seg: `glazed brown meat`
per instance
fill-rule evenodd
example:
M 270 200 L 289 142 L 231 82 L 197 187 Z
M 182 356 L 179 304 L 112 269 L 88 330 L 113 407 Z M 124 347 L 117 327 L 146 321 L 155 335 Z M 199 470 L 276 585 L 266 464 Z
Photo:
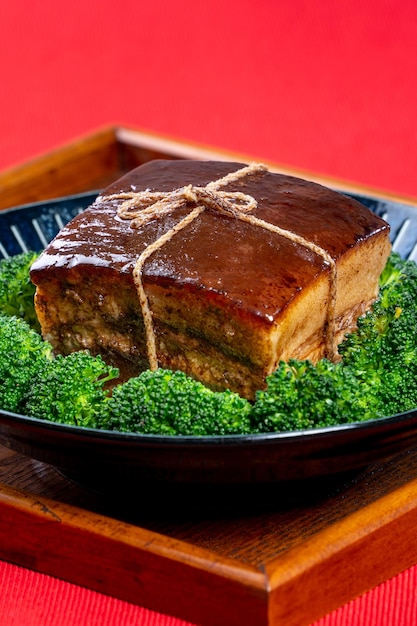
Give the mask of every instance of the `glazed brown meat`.
M 37 287 L 36 306 L 44 337 L 60 352 L 66 354 L 86 347 L 120 368 L 123 380 L 149 367 L 149 337 L 151 333 L 158 366 L 183 370 L 216 389 L 229 388 L 250 399 L 264 385 L 266 376 L 282 361 L 294 357 L 316 361 L 323 356 L 337 359 L 337 345 L 377 297 L 378 279 L 390 251 L 389 228 L 384 221 L 357 202 L 318 184 L 256 168 L 219 187 L 222 191 L 245 193 L 258 203 L 243 219 L 240 212 L 245 200 L 232 198 L 239 215 L 230 215 L 191 196 L 176 208 L 169 204 L 167 213 L 147 216 L 141 225 L 119 211 L 126 199 L 121 191 L 132 197 L 131 210 L 138 210 L 134 194 L 140 191 L 171 192 L 188 184 L 202 188 L 246 167 L 236 162 L 152 161 L 130 172 L 103 192 L 92 206 L 70 222 L 56 237 L 32 267 L 31 276 Z M 198 206 L 202 209 L 198 216 L 179 232 L 173 234 L 138 267 L 138 260 L 145 251 Z M 151 325 L 144 325 L 140 286 L 151 314 Z

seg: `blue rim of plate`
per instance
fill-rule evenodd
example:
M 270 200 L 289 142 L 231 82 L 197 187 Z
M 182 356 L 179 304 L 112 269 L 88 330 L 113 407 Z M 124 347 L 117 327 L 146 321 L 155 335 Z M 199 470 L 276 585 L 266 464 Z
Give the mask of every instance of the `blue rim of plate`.
M 194 462 L 198 464 L 197 454 L 201 456 L 201 463 L 204 467 L 204 455 L 201 450 L 224 450 L 248 451 L 257 448 L 254 466 L 262 465 L 262 455 L 266 450 L 270 450 L 267 455 L 288 454 L 307 446 L 309 461 L 315 463 L 315 455 L 323 460 L 329 459 L 336 454 L 345 454 L 350 457 L 355 453 L 355 446 L 363 447 L 362 456 L 366 455 L 366 446 L 372 446 L 375 441 L 375 451 L 370 450 L 370 461 L 417 445 L 417 409 L 373 420 L 304 430 L 245 435 L 205 436 L 163 436 L 102 430 L 44 421 L 32 417 L 0 410 L 0 440 L 10 447 L 39 460 L 49 462 L 48 454 L 44 454 L 44 447 L 56 443 L 63 446 L 63 465 L 70 463 L 71 445 L 93 446 L 96 451 L 105 450 L 102 462 L 107 463 L 106 450 L 109 445 L 122 449 L 126 447 L 139 452 L 138 464 L 141 464 L 140 453 L 147 449 L 167 451 L 176 449 L 186 456 L 194 456 Z M 0 256 L 9 256 L 25 250 L 41 250 L 70 219 L 91 204 L 99 192 L 88 192 L 42 202 L 33 203 L 0 211 Z M 359 194 L 347 193 L 390 223 L 393 248 L 405 258 L 417 261 L 417 207 Z M 48 445 L 41 442 L 43 437 L 52 439 Z M 363 459 L 356 464 L 363 467 Z M 54 464 L 56 455 L 52 454 Z
M 0 233 L 5 233 L 4 227 L 10 230 L 12 244 L 6 247 L 4 234 L 0 239 L 0 258 L 5 256 L 4 251 L 10 256 L 26 250 L 41 250 L 58 232 L 64 225 L 93 202 L 99 193 L 99 190 L 16 206 L 0 212 Z M 346 423 L 333 426 L 293 431 L 245 435 L 205 436 L 178 436 L 166 435 L 162 436 L 101 430 L 43 421 L 35 418 L 0 410 L 0 414 L 16 420 L 21 419 L 29 420 L 40 427 L 49 428 L 57 428 L 61 431 L 88 434 L 96 437 L 98 432 L 104 436 L 150 440 L 157 442 L 210 442 L 214 443 L 268 440 L 275 439 L 291 439 L 295 437 L 310 437 L 328 435 L 336 431 L 344 431 L 356 428 L 368 428 L 373 425 L 400 421 L 410 415 L 414 415 L 414 410 L 373 420 Z M 355 193 L 344 193 L 359 202 L 387 221 L 390 225 L 393 250 L 398 252 L 405 258 L 417 261 L 417 207 L 371 196 Z M 30 237 L 22 233 L 21 217 L 24 212 L 26 222 L 32 224 Z

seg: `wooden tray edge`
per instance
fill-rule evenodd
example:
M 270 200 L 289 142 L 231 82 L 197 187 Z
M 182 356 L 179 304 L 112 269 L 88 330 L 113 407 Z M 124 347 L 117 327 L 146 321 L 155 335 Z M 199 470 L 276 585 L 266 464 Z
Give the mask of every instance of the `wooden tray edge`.
M 317 173 L 292 167 L 255 156 L 179 140 L 125 126 L 106 126 L 96 131 L 78 138 L 52 151 L 34 158 L 23 164 L 9 168 L 0 173 L 0 209 L 85 191 L 102 188 L 102 180 L 107 181 L 106 176 L 117 170 L 129 170 L 129 163 L 122 164 L 121 148 L 132 146 L 143 151 L 143 162 L 152 158 L 172 158 L 226 160 L 242 162 L 262 161 L 273 171 L 308 179 L 341 191 L 363 194 L 405 204 L 416 205 L 417 198 L 402 196 L 379 189 Z M 78 184 L 74 187 L 73 172 L 76 172 Z
M 70 505 L 17 490 L 0 483 L 0 558 L 10 562 L 133 603 L 195 623 L 211 625 L 225 623 L 232 626 L 244 623 L 249 626 L 267 625 L 268 586 L 265 574 L 253 567 L 224 558 L 182 541 Z
M 45 497 L 33 495 L 0 483 L 0 559 L 160 612 L 206 626 L 225 624 L 232 626 L 306 626 L 411 566 L 417 563 L 417 545 L 414 540 L 417 527 L 417 478 L 317 533 L 301 545 L 266 563 L 259 569 L 173 538 Z
M 343 519 L 326 528 L 296 548 L 267 564 L 265 569 L 270 585 L 270 623 L 291 626 L 307 625 L 417 563 L 417 545 L 414 539 L 417 528 L 417 479 L 414 479 Z M 339 582 L 338 586 L 333 585 L 335 580 Z

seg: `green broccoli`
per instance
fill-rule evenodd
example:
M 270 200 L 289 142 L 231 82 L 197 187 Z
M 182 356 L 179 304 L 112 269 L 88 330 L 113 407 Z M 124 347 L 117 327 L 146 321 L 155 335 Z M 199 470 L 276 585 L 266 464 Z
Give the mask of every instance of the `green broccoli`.
M 100 426 L 100 414 L 108 392 L 104 384 L 117 378 L 119 374 L 117 369 L 107 365 L 100 356 L 95 357 L 86 351 L 79 351 L 66 356 L 58 355 L 43 368 L 39 370 L 26 394 L 24 401 L 24 408 L 27 415 L 38 418 L 56 422 L 94 428 Z
M 126 432 L 163 435 L 197 435 L 201 436 L 214 435 L 244 434 L 252 432 L 250 419 L 251 404 L 232 391 L 216 392 L 212 391 L 202 384 L 180 371 L 172 371 L 158 368 L 156 371 L 147 371 L 114 388 L 112 396 L 104 406 L 103 425 L 110 429 Z
M 337 364 L 322 359 L 315 365 L 308 361 L 293 360 L 280 364 L 277 370 L 268 377 L 266 390 L 257 392 L 253 412 L 254 423 L 259 431 L 297 430 L 379 418 L 391 415 L 417 407 L 417 264 L 411 261 L 405 261 L 397 253 L 392 253 L 380 278 L 380 293 L 371 310 L 359 319 L 357 330 L 347 336 L 338 348 L 343 360 Z
M 34 301 L 35 287 L 30 279 L 30 267 L 39 254 L 34 252 L 24 252 L 12 257 L 0 260 L 0 312 L 11 316 L 15 316 L 23 319 L 33 328 L 39 332 L 40 329 L 34 307 Z
M 380 294 L 371 311 L 358 320 L 358 330 L 346 337 L 339 349 L 344 365 L 352 368 L 363 387 L 363 391 L 366 396 L 377 401 L 379 406 L 378 412 L 388 416 L 417 407 L 417 263 L 404 260 L 397 254 L 392 253 L 380 278 Z
M 12 316 L 0 315 L 0 407 L 4 410 L 15 412 L 20 412 L 24 397 L 35 376 L 44 369 L 52 359 L 52 349 L 50 345 L 42 340 L 41 336 L 28 325 L 23 319 Z
M 78 352 L 68 356 L 53 357 L 51 347 L 28 324 L 35 324 L 33 316 L 33 295 L 26 298 L 29 267 L 34 257 L 22 255 L 0 263 L 0 405 L 4 409 L 58 422 L 120 431 L 166 435 L 189 435 L 206 436 L 299 430 L 378 418 L 417 407 L 417 264 L 392 253 L 380 279 L 380 294 L 372 309 L 358 320 L 358 329 L 347 336 L 339 347 L 342 361 L 335 364 L 324 358 L 315 365 L 308 361 L 291 360 L 280 365 L 267 379 L 267 389 L 258 391 L 253 404 L 231 391 L 215 392 L 182 372 L 159 369 L 154 372 L 149 371 L 116 386 L 111 395 L 105 384 L 118 378 L 118 371 L 87 352 Z M 14 289 L 9 290 L 6 275 Z
M 257 392 L 253 410 L 253 426 L 260 432 L 302 430 L 370 419 L 377 417 L 375 402 L 364 396 L 362 387 L 353 370 L 340 363 L 334 363 L 324 358 L 315 365 L 311 362 L 292 359 L 288 362 L 282 362 L 277 369 L 267 379 L 267 388 Z

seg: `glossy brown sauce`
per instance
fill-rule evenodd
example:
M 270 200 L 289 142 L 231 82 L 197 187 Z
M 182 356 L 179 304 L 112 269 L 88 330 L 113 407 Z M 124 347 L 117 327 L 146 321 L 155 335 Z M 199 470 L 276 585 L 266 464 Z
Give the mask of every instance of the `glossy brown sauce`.
M 168 242 L 146 262 L 142 282 L 176 286 L 192 290 L 206 289 L 212 297 L 232 301 L 234 305 L 272 322 L 295 296 L 328 268 L 321 256 L 282 236 L 207 209 L 187 228 Z M 154 220 L 137 230 L 131 228 L 130 222 L 117 217 L 118 201 L 106 202 L 106 195 L 124 191 L 150 190 L 169 191 L 188 184 L 202 186 L 244 166 L 237 163 L 186 161 L 152 161 L 134 170 L 105 190 L 94 204 L 64 228 L 33 267 L 32 278 L 35 283 L 77 265 L 89 265 L 89 273 L 105 268 L 130 275 L 137 259 L 143 250 L 167 230 L 193 207 L 187 207 L 159 220 Z M 229 191 L 241 191 L 254 197 L 259 204 L 253 214 L 260 219 L 296 233 L 324 249 L 336 260 L 350 248 L 389 227 L 384 221 L 356 201 L 317 184 L 284 175 L 265 172 L 246 177 L 224 188 Z

